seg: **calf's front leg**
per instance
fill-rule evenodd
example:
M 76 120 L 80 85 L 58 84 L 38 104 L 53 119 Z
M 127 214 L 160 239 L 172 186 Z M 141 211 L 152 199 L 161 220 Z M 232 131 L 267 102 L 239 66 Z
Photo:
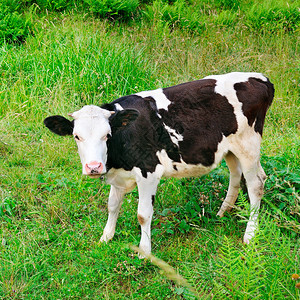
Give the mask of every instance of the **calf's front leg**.
M 160 179 L 155 173 L 148 173 L 147 178 L 141 178 L 137 183 L 139 195 L 138 211 L 137 218 L 138 216 L 138 221 L 141 227 L 141 233 L 140 248 L 147 254 L 151 254 L 151 224 L 153 213 L 153 205 L 154 199 L 157 189 L 158 184 Z
M 111 239 L 112 239 L 115 233 L 116 224 L 120 209 L 120 208 L 122 204 L 124 195 L 125 195 L 125 189 L 123 188 L 118 188 L 112 185 L 110 191 L 108 203 L 108 219 L 102 236 L 100 240 L 100 242 L 106 242 Z

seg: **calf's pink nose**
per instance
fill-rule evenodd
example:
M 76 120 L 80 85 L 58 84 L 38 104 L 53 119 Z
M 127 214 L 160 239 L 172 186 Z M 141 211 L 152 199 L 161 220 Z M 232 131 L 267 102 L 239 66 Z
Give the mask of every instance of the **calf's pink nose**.
M 99 162 L 95 161 L 91 161 L 93 162 L 88 163 L 85 165 L 85 169 L 88 175 L 89 174 L 100 174 L 103 169 L 103 164 Z

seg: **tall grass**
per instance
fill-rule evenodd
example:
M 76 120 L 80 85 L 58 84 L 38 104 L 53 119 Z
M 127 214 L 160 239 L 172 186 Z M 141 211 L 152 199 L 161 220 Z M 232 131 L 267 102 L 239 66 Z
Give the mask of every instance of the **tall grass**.
M 142 89 L 151 80 L 151 76 L 154 70 L 149 67 L 149 59 L 143 58 L 144 47 L 126 47 L 126 44 L 118 42 L 119 37 L 113 37 L 110 32 L 105 32 L 105 24 L 101 29 L 89 30 L 83 34 L 79 33 L 83 28 L 83 24 L 81 28 L 63 28 L 56 30 L 54 26 L 48 36 L 41 36 L 31 39 L 30 46 L 23 48 L 4 46 L 1 59 L 2 63 L 1 68 L 5 79 L 1 83 L 1 102 L 0 110 L 3 114 L 8 110 L 16 112 L 27 110 L 35 112 L 49 107 L 59 111 L 58 105 L 66 105 L 70 109 L 74 109 L 79 106 L 87 103 L 111 100 L 116 97 L 132 92 L 136 89 Z M 135 78 L 140 78 L 139 83 L 140 87 L 135 85 Z M 18 61 L 18 64 L 12 64 L 11 61 Z
M 0 181 L 0 298 L 9 299 L 191 299 L 298 299 L 300 294 L 291 275 L 300 272 L 299 251 L 299 103 L 299 40 L 297 36 L 281 30 L 271 33 L 265 31 L 260 34 L 241 27 L 214 26 L 197 34 L 188 34 L 186 30 L 161 21 L 157 10 L 151 22 L 144 20 L 128 25 L 103 21 L 76 14 L 62 15 L 51 14 L 35 21 L 43 30 L 28 38 L 23 45 L 2 44 L 0 55 Z M 162 87 L 228 71 L 257 71 L 265 73 L 275 85 L 276 91 L 274 102 L 267 116 L 262 150 L 263 156 L 262 162 L 268 176 L 260 223 L 260 231 L 252 244 L 246 248 L 241 242 L 247 216 L 247 194 L 240 193 L 238 207 L 221 219 L 215 216 L 227 190 L 228 172 L 225 166 L 200 179 L 162 180 L 156 199 L 153 227 L 153 253 L 173 267 L 193 287 L 176 285 L 148 261 L 139 260 L 127 244 L 138 244 L 140 231 L 136 220 L 137 190 L 126 196 L 117 226 L 115 239 L 107 244 L 98 244 L 107 217 L 106 206 L 109 188 L 104 182 L 82 177 L 80 163 L 73 140 L 52 135 L 42 126 L 42 120 L 50 114 L 66 114 L 86 104 L 100 104 L 137 91 Z M 240 10 L 234 8 L 230 10 L 234 14 Z M 211 10 L 207 3 L 202 9 Z

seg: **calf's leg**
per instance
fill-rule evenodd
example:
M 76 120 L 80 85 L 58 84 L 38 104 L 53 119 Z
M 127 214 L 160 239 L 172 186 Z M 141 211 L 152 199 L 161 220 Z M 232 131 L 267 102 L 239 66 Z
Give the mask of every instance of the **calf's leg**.
M 254 236 L 257 228 L 258 218 L 259 207 L 260 208 L 261 199 L 263 195 L 264 182 L 266 178 L 265 173 L 259 161 L 250 167 L 243 167 L 243 173 L 246 181 L 248 193 L 250 200 L 250 216 L 247 225 L 244 237 L 244 243 L 249 244 L 250 241 Z
M 116 224 L 120 209 L 125 193 L 125 188 L 118 188 L 112 185 L 110 191 L 108 203 L 108 219 L 102 236 L 100 240 L 102 242 L 106 242 L 111 239 L 113 238 L 115 231 Z
M 147 178 L 141 178 L 137 183 L 139 195 L 138 212 L 137 216 L 139 223 L 141 227 L 141 233 L 140 248 L 147 254 L 151 254 L 151 224 L 153 213 L 153 202 L 157 189 L 158 184 L 160 179 L 155 173 L 151 174 L 149 172 Z
M 240 184 L 242 173 L 241 167 L 239 161 L 235 155 L 230 152 L 226 155 L 225 160 L 226 162 L 230 172 L 230 179 L 229 186 L 226 197 L 222 204 L 221 208 L 217 214 L 218 216 L 223 217 L 225 211 L 227 211 L 231 210 L 237 198 L 240 186 Z

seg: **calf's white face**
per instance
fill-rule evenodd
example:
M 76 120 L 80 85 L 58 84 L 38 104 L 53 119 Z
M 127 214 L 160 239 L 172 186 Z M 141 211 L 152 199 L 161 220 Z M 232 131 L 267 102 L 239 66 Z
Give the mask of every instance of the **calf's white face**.
M 88 105 L 70 115 L 75 120 L 71 121 L 59 115 L 47 117 L 44 121 L 44 125 L 54 133 L 61 136 L 68 136 L 73 135 L 78 147 L 78 150 L 82 165 L 82 171 L 84 175 L 88 175 L 92 177 L 98 177 L 107 172 L 106 164 L 108 152 L 107 141 L 112 133 L 112 127 L 116 131 L 126 127 L 139 116 L 139 112 L 134 109 L 125 109 L 117 112 L 111 111 L 92 105 Z M 110 118 L 113 113 L 114 115 Z
M 82 174 L 97 177 L 106 172 L 107 152 L 107 141 L 108 137 L 111 133 L 111 130 L 108 119 L 111 115 L 111 112 L 92 105 L 85 106 L 80 110 L 70 114 L 74 119 L 73 135 L 78 147 L 78 150 L 82 165 Z

